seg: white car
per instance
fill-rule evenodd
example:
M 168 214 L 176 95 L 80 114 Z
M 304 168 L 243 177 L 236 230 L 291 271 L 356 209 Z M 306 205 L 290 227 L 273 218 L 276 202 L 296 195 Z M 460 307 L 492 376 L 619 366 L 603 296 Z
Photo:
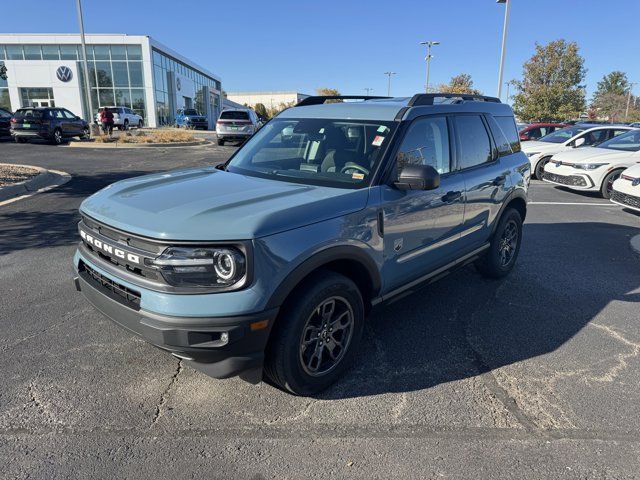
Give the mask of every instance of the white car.
M 143 118 L 128 107 L 116 106 L 108 106 L 104 107 L 100 107 L 98 112 L 96 115 L 96 122 L 100 125 L 100 113 L 104 108 L 108 108 L 114 116 L 114 126 L 121 130 L 126 130 L 130 127 L 135 127 L 142 128 L 144 124 Z
M 612 194 L 610 199 L 612 202 L 640 212 L 640 164 L 637 164 L 623 171 L 619 178 L 614 181 Z
M 522 143 L 522 150 L 529 157 L 532 173 L 538 180 L 542 180 L 545 165 L 551 158 L 555 154 L 578 147 L 596 145 L 632 129 L 632 127 L 624 126 L 578 124 L 577 125 L 554 131 L 536 141 L 528 141 Z
M 574 190 L 591 191 L 599 191 L 602 196 L 607 199 L 611 197 L 613 184 L 625 169 L 640 163 L 640 130 L 635 129 L 596 146 L 578 149 L 557 154 L 544 167 L 544 181 L 564 186 Z

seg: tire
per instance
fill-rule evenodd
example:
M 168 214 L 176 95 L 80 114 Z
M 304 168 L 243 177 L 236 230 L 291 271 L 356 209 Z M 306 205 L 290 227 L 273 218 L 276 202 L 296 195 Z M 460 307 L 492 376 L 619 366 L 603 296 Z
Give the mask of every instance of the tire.
M 543 180 L 544 169 L 545 165 L 549 162 L 551 157 L 545 157 L 541 159 L 540 159 L 537 164 L 535 170 L 535 178 L 539 180 Z
M 620 177 L 621 174 L 624 169 L 617 169 L 619 170 L 614 170 L 608 174 L 604 179 L 601 186 L 600 191 L 601 196 L 605 199 L 610 199 L 612 192 L 612 185 L 615 180 Z
M 355 283 L 343 275 L 328 271 L 320 271 L 312 276 L 295 289 L 283 307 L 271 334 L 271 338 L 266 350 L 265 367 L 265 375 L 270 382 L 279 388 L 296 395 L 311 395 L 326 389 L 339 378 L 352 361 L 361 339 L 364 323 L 364 306 L 361 294 Z M 344 343 L 341 349 L 336 341 Z M 332 359 L 331 350 L 336 358 Z M 325 318 L 330 319 L 324 324 Z
M 64 138 L 61 129 L 57 128 L 55 128 L 50 140 L 53 145 L 60 145 L 64 142 Z
M 217 140 L 217 144 L 220 146 L 224 146 L 225 142 L 225 140 L 223 139 L 218 138 Z
M 86 128 L 83 128 L 83 132 L 80 138 L 84 140 L 90 138 L 90 131 L 88 127 L 84 127 Z
M 138 123 L 138 128 L 141 129 L 143 128 L 143 120 L 140 120 Z
M 497 279 L 505 276 L 511 271 L 515 264 L 519 253 L 522 237 L 522 219 L 518 211 L 512 208 L 508 208 L 503 214 L 494 233 L 488 250 L 484 256 L 476 262 L 476 268 L 485 277 Z
M 14 139 L 15 142 L 18 143 L 26 143 L 28 139 L 20 137 L 19 136 L 15 136 Z
M 127 119 L 126 118 L 123 124 L 122 129 L 122 130 L 127 131 L 129 128 L 129 120 Z

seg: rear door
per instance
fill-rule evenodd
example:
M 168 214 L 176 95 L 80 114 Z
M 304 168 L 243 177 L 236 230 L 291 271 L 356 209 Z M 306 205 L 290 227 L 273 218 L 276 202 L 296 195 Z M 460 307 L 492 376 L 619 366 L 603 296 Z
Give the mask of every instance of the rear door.
M 510 146 L 493 117 L 479 114 L 461 114 L 453 116 L 455 132 L 457 169 L 464 180 L 465 200 L 465 211 L 460 244 L 465 250 L 480 246 L 488 240 L 493 223 L 509 190 L 510 184 L 509 169 L 501 163 L 501 157 L 513 153 Z
M 399 148 L 390 178 L 395 179 L 406 164 L 421 164 L 433 166 L 442 176 L 439 188 L 427 191 L 417 190 L 402 191 L 394 187 L 391 181 L 381 187 L 381 210 L 384 228 L 384 254 L 383 277 L 385 281 L 385 290 L 389 291 L 424 275 L 455 258 L 464 216 L 464 178 L 452 169 L 453 149 L 450 119 L 446 116 L 429 116 L 416 118 L 408 127 Z

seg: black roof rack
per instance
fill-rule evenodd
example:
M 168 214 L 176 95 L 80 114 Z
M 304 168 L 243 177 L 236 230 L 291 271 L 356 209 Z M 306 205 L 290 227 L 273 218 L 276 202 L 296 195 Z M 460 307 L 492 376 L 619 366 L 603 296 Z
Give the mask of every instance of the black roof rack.
M 328 100 L 362 100 L 385 99 L 391 98 L 393 97 L 379 96 L 355 95 L 329 95 L 327 96 L 310 96 L 302 100 L 295 105 L 295 107 L 324 104 Z
M 409 107 L 414 106 L 429 105 L 433 105 L 436 98 L 455 99 L 460 99 L 463 101 L 475 101 L 486 102 L 501 103 L 500 98 L 481 95 L 457 93 L 427 93 L 423 94 L 417 94 L 412 97 L 408 104 Z

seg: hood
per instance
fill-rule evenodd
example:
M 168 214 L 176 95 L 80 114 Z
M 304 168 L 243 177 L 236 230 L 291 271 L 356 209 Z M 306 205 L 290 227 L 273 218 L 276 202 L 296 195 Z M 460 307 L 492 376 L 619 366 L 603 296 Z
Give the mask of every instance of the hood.
M 557 151 L 562 150 L 566 147 L 561 143 L 555 143 L 535 141 L 527 141 L 521 143 L 521 147 L 522 151 L 526 153 L 533 152 L 538 152 L 542 153 L 550 151 Z
M 628 152 L 610 149 L 593 147 L 582 147 L 558 153 L 553 156 L 553 161 L 560 161 L 570 163 L 610 163 L 622 161 L 627 158 L 637 158 L 636 152 Z
M 81 212 L 101 222 L 124 231 L 148 237 L 169 240 L 203 241 L 226 240 L 245 240 L 269 235 L 337 217 L 363 209 L 367 205 L 368 189 L 355 190 L 306 185 L 246 176 L 207 167 L 196 169 L 182 170 L 138 177 L 114 183 L 86 199 L 81 206 Z

